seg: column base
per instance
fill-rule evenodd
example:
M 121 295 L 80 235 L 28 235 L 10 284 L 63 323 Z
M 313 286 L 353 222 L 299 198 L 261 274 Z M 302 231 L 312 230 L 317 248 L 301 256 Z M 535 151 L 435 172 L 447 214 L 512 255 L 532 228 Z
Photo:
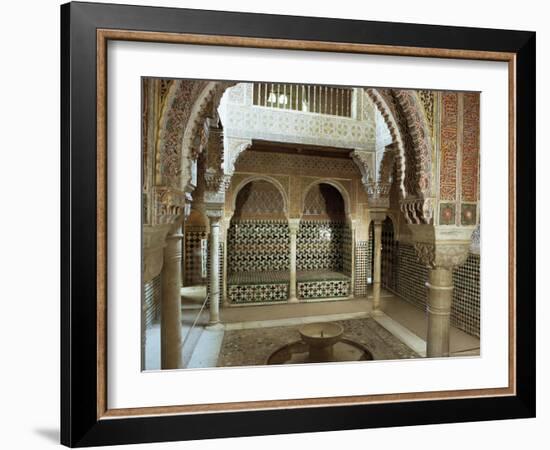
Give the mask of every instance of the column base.
M 294 296 L 295 297 L 289 297 L 287 301 L 289 302 L 287 303 L 299 303 L 299 299 L 298 298 Z
M 205 329 L 210 330 L 223 330 L 225 329 L 224 325 L 220 322 L 209 322 L 205 327 Z
M 370 314 L 372 315 L 370 316 L 382 316 L 384 314 L 382 310 L 380 309 L 373 309 Z

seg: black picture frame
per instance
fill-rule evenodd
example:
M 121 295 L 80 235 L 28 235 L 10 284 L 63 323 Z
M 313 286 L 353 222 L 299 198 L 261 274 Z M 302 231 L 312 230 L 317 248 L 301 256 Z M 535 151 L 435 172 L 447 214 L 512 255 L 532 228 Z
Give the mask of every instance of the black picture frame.
M 535 36 L 534 32 L 272 15 L 87 3 L 76 3 L 61 5 L 61 366 L 61 444 L 74 447 L 322 431 L 535 417 L 535 182 Z M 516 55 L 515 92 L 516 116 L 515 138 L 516 150 L 516 297 L 516 394 L 511 396 L 312 407 L 219 413 L 142 416 L 111 419 L 98 417 L 97 368 L 98 355 L 97 310 L 97 165 L 96 111 L 97 95 L 96 64 L 98 29 L 128 30 L 347 43 L 512 53 Z

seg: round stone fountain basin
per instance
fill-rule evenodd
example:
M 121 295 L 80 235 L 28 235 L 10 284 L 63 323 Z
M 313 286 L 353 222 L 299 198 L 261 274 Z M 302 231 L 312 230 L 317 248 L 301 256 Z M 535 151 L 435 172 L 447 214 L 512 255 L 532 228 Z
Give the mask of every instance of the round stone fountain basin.
M 309 359 L 313 362 L 328 362 L 333 360 L 333 347 L 342 337 L 344 330 L 341 325 L 334 323 L 314 323 L 305 325 L 298 330 L 302 339 L 309 347 Z
M 324 346 L 332 345 L 340 340 L 343 334 L 344 330 L 342 326 L 338 324 L 328 322 L 330 323 L 313 323 L 302 326 L 299 330 L 302 340 L 306 343 L 311 346 L 323 347 Z
M 289 364 L 299 364 L 321 362 L 328 362 L 326 361 L 315 361 L 310 358 L 310 347 L 301 340 L 284 345 L 272 353 L 267 359 L 266 364 L 270 365 Z M 373 360 L 373 355 L 364 345 L 349 339 L 343 338 L 332 346 L 332 355 L 329 362 L 366 361 Z
M 342 326 L 336 323 L 313 323 L 302 326 L 299 330 L 301 341 L 292 342 L 281 347 L 270 355 L 266 362 L 268 364 L 298 364 L 303 363 L 326 362 L 361 361 L 373 359 L 372 353 L 364 346 L 350 339 L 343 338 L 344 330 Z

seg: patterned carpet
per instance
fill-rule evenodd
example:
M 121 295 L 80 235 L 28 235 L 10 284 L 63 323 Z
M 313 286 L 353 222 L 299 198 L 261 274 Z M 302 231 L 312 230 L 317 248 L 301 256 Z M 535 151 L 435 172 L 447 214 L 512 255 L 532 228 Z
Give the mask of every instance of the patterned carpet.
M 290 326 L 288 327 L 279 327 L 226 331 L 223 340 L 217 364 L 218 367 L 259 365 L 264 365 L 267 359 L 275 350 L 288 343 L 300 340 L 299 326 Z M 375 360 L 385 360 L 419 358 L 417 354 L 372 319 L 361 319 L 338 321 L 344 328 L 344 336 L 366 346 L 371 352 Z

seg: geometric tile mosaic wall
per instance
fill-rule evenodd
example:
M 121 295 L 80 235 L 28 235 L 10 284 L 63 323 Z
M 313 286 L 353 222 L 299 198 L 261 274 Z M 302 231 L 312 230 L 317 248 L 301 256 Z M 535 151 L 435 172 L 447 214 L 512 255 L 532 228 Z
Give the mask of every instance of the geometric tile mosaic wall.
M 207 228 L 204 226 L 185 227 L 185 248 L 184 253 L 185 263 L 184 278 L 183 282 L 184 286 L 191 286 L 204 284 L 206 280 L 202 276 L 201 249 L 201 240 L 207 238 Z
M 223 244 L 221 241 L 219 244 L 219 271 L 218 276 L 219 282 L 218 291 L 220 294 L 220 302 L 222 301 L 223 285 L 224 280 L 223 279 L 223 269 L 224 251 Z M 210 252 L 207 246 L 207 273 L 210 273 Z M 209 276 L 206 281 L 207 291 L 209 295 L 211 291 L 210 286 L 210 281 Z M 206 304 L 209 305 L 209 300 Z
M 451 321 L 452 325 L 468 333 L 480 337 L 480 311 L 479 256 L 471 253 L 464 265 L 453 270 L 453 303 L 451 313 Z M 427 289 L 425 285 L 427 278 L 427 268 L 418 262 L 416 251 L 411 244 L 396 241 L 393 247 L 394 254 L 391 258 L 393 264 L 391 280 L 389 285 L 383 283 L 383 286 L 388 288 L 404 299 L 424 310 L 426 306 Z
M 329 270 L 342 272 L 344 264 L 344 236 L 347 226 L 346 222 L 330 221 L 301 220 L 297 236 L 297 271 L 318 270 Z
M 347 275 L 351 276 L 352 266 L 352 234 L 350 226 L 345 226 L 343 232 L 342 254 L 343 260 L 342 267 L 343 273 L 347 274 Z
M 392 270 L 394 276 L 391 278 L 392 285 L 382 285 L 394 291 L 404 299 L 425 310 L 427 292 L 425 285 L 427 278 L 428 270 L 425 266 L 418 262 L 418 256 L 413 246 L 406 243 L 399 242 L 393 247 L 397 253 L 393 260 L 397 266 L 396 270 Z
M 244 220 L 242 221 L 232 221 L 228 231 L 227 244 L 228 257 L 227 262 L 228 273 L 243 272 L 274 271 L 289 271 L 289 229 L 287 220 Z
M 240 220 L 232 222 L 228 232 L 227 246 L 228 274 L 228 296 L 231 303 L 251 303 L 284 302 L 288 301 L 289 283 L 289 229 L 287 220 Z M 345 222 L 337 221 L 301 220 L 297 238 L 297 269 L 298 273 L 297 294 L 301 299 L 328 298 L 344 298 L 349 296 L 351 263 L 350 255 L 344 256 L 344 248 L 351 254 L 351 232 Z M 343 276 L 344 266 L 348 271 L 347 276 Z
M 461 266 L 455 269 L 453 273 L 453 301 L 451 317 L 451 323 L 455 326 L 472 335 L 480 337 L 480 259 L 479 255 L 470 253 L 465 263 Z
M 329 280 L 306 282 L 297 282 L 297 291 L 299 299 L 314 299 L 329 298 L 348 297 L 350 289 L 350 280 Z
M 367 295 L 367 281 L 370 276 L 371 262 L 370 247 L 369 241 L 358 241 L 355 245 L 355 288 L 354 290 L 355 296 L 361 297 Z
M 397 269 L 398 267 L 394 260 L 397 255 L 397 241 L 394 240 L 394 231 L 391 219 L 387 218 L 382 225 L 382 234 L 381 265 L 381 278 L 382 286 L 393 286 L 393 280 L 397 275 Z
M 151 280 L 145 283 L 144 284 L 144 300 L 142 304 L 143 306 L 144 324 L 146 328 L 150 327 L 154 323 L 159 320 L 160 316 L 161 285 L 161 275 L 159 274 Z
M 264 283 L 260 284 L 228 284 L 228 291 L 229 301 L 236 304 L 249 303 L 282 302 L 286 302 L 288 298 L 288 283 L 277 283 L 271 284 Z

